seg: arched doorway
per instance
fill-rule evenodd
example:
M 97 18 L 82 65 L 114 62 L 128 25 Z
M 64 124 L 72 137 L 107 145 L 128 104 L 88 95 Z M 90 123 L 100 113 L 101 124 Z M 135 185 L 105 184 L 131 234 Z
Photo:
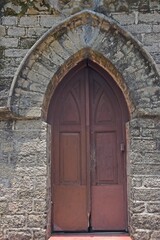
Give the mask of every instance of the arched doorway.
M 125 124 L 129 118 L 128 109 L 122 93 L 110 75 L 97 65 L 89 60 L 86 60 L 81 62 L 65 76 L 57 88 L 51 100 L 49 108 L 48 121 L 52 127 L 52 201 L 53 205 L 52 210 L 52 231 L 127 231 L 127 195 L 125 149 L 126 149 L 125 128 Z

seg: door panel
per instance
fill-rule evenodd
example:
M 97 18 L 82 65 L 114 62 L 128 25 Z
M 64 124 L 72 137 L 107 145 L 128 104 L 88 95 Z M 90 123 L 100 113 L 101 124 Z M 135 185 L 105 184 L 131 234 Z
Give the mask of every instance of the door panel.
M 96 181 L 95 179 L 96 184 L 113 184 L 117 183 L 117 171 L 116 152 L 116 136 L 115 132 L 99 132 L 101 133 L 96 133 L 95 140 L 96 157 L 95 161 L 97 158 L 96 169 L 96 177 L 95 175 Z
M 97 71 L 86 62 L 77 72 L 66 77 L 58 89 L 54 99 L 54 104 L 49 108 L 52 113 L 52 139 L 53 144 L 52 151 L 53 159 L 52 163 L 53 179 L 52 184 L 53 212 L 53 231 L 84 231 L 93 230 L 120 231 L 126 229 L 127 219 L 126 200 L 125 155 L 120 150 L 120 145 L 125 142 L 124 125 L 124 121 L 122 109 L 123 100 L 120 96 L 118 90 L 111 84 L 113 81 L 109 75 L 100 73 L 104 71 Z
M 113 184 L 111 185 L 104 185 L 92 186 L 92 230 L 96 230 L 117 231 L 121 231 L 126 229 L 126 224 L 124 216 L 125 209 L 124 208 L 124 199 L 123 186 Z
M 93 70 L 90 70 L 89 80 L 90 82 L 90 89 L 91 133 L 92 131 L 91 138 L 92 145 L 91 150 L 95 158 L 91 160 L 94 161 L 94 169 L 92 168 L 91 198 L 92 198 L 91 205 L 91 222 L 92 230 L 108 230 L 112 231 L 117 230 L 125 230 L 126 226 L 125 217 L 126 212 L 124 206 L 125 201 L 123 187 L 124 189 L 124 169 L 120 168 L 123 156 L 119 150 L 120 148 L 120 144 L 123 140 L 123 137 L 121 133 L 122 128 L 120 106 L 116 96 L 111 88 L 102 77 L 98 73 Z
M 86 186 L 81 186 L 77 185 L 75 186 L 69 185 L 65 186 L 61 184 L 60 186 L 55 186 L 54 189 L 55 198 L 54 209 L 54 231 L 86 231 L 88 228 L 88 224 L 86 204 L 87 201 Z
M 53 227 L 54 231 L 85 231 L 88 229 L 87 190 L 87 171 L 86 162 L 85 117 L 85 103 L 84 80 L 85 72 L 83 69 L 76 78 L 71 78 L 68 85 L 66 83 L 64 91 L 62 86 L 59 92 L 59 99 L 58 103 L 55 107 L 56 114 L 53 123 L 53 142 L 54 154 L 55 174 L 55 178 L 53 181 Z
M 78 133 L 61 133 L 60 136 L 60 179 L 60 183 L 65 185 L 70 184 L 70 185 L 75 184 L 80 184 L 81 169 L 80 162 L 80 134 Z M 71 169 L 72 167 L 72 171 Z

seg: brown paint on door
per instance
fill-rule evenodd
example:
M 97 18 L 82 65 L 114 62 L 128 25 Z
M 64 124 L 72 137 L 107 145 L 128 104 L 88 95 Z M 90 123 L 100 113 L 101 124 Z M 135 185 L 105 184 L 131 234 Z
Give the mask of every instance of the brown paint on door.
M 112 79 L 107 73 L 96 65 L 89 61 L 84 61 L 71 71 L 59 85 L 51 101 L 49 112 L 49 121 L 52 126 L 52 199 L 53 203 L 52 216 L 53 231 L 82 231 L 95 230 L 118 231 L 127 229 L 126 183 L 125 162 L 125 154 L 121 150 L 121 144 L 125 144 L 125 123 L 128 119 L 128 113 L 125 101 L 121 92 Z

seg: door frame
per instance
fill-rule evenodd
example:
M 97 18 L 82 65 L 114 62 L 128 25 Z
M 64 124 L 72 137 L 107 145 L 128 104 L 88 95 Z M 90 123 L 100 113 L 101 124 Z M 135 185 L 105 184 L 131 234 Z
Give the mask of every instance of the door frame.
M 122 131 L 125 147 L 126 150 L 127 148 L 126 134 L 125 132 L 126 126 L 125 126 L 129 119 L 130 118 L 129 113 L 128 107 L 123 94 L 121 90 L 110 74 L 100 66 L 89 59 L 85 59 L 80 62 L 68 72 L 58 85 L 55 90 L 50 102 L 49 107 L 47 121 L 51 126 L 51 233 L 54 233 L 53 227 L 54 221 L 53 215 L 53 211 L 54 205 L 53 207 L 54 199 L 54 192 L 53 188 L 55 167 L 54 166 L 54 147 L 52 141 L 52 131 L 53 133 L 52 127 L 52 123 L 54 120 L 54 115 L 53 110 L 60 96 L 59 97 L 58 89 L 61 88 L 65 88 L 66 85 L 75 74 L 81 69 L 86 66 L 88 66 L 92 68 L 100 74 L 106 81 L 110 86 L 117 97 L 117 102 L 118 100 L 120 107 L 121 105 L 122 119 L 122 123 L 124 123 L 123 129 Z M 125 181 L 124 183 L 125 193 L 124 200 L 125 198 L 126 218 L 126 224 L 127 228 L 126 231 L 128 231 L 128 213 L 127 192 L 127 170 L 126 168 L 127 164 L 126 159 L 127 154 L 125 150 L 124 157 L 124 168 L 125 166 L 124 172 L 125 176 L 124 177 Z

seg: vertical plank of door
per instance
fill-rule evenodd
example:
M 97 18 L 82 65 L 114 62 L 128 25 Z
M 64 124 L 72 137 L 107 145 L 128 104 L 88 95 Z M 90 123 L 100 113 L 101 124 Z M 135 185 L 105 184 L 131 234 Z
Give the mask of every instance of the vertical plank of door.
M 85 70 L 85 91 L 86 107 L 85 106 L 86 115 L 85 113 L 86 119 L 86 150 L 87 168 L 87 205 L 88 223 L 88 229 L 90 226 L 90 222 L 91 204 L 91 197 L 90 199 L 91 193 L 91 187 L 90 170 L 90 109 L 89 92 L 89 78 L 88 67 L 86 67 Z

